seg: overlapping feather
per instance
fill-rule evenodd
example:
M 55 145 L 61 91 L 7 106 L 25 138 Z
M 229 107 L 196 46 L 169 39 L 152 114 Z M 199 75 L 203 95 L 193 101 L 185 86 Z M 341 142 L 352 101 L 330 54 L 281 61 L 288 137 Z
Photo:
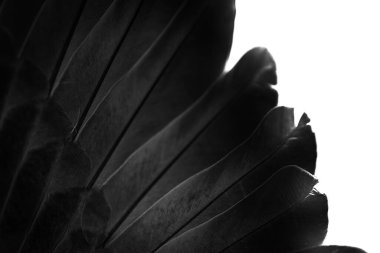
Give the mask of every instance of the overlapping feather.
M 231 45 L 235 11 L 233 0 L 104 0 L 58 1 L 3 0 L 0 4 L 1 73 L 0 114 L 0 160 L 1 164 L 0 193 L 0 252 L 259 252 L 328 252 L 342 248 L 315 247 L 322 243 L 327 231 L 327 197 L 312 189 L 315 184 L 316 142 L 305 114 L 298 125 L 294 125 L 292 108 L 277 107 L 277 92 L 270 87 L 277 82 L 275 64 L 267 49 L 257 48 L 249 51 L 229 73 L 222 73 Z

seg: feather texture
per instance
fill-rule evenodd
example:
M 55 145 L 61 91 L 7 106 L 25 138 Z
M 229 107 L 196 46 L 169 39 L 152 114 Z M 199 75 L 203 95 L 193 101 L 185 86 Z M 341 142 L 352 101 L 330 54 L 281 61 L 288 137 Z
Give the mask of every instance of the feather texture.
M 296 167 L 285 167 L 270 178 L 261 186 L 231 208 L 203 224 L 182 234 L 161 247 L 157 252 L 219 252 L 236 242 L 250 233 L 254 233 L 259 229 L 269 223 L 274 219 L 290 208 L 303 200 L 311 191 L 316 181 L 311 175 Z M 277 191 L 278 186 L 283 191 Z
M 320 246 L 327 232 L 327 197 L 315 190 L 316 142 L 306 113 L 295 127 L 292 108 L 277 107 L 277 92 L 270 86 L 277 83 L 276 64 L 266 48 L 255 48 L 246 53 L 230 72 L 222 72 L 231 47 L 235 13 L 234 0 L 70 0 L 66 1 L 50 0 L 2 0 L 0 4 L 0 137 L 0 250 L 7 253 L 184 252 L 363 252 L 353 248 L 334 246 Z

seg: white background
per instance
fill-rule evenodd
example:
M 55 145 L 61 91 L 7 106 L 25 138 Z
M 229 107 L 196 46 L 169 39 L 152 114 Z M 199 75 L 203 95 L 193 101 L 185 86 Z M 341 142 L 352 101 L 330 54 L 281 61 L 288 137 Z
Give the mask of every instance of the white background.
M 324 244 L 333 244 L 357 246 L 371 253 L 380 252 L 380 192 L 379 188 L 380 150 L 380 115 L 378 111 L 380 107 L 380 1 L 359 0 L 355 1 L 321 0 L 277 0 L 236 0 L 237 10 L 233 47 L 227 69 L 231 68 L 238 59 L 249 49 L 256 46 L 266 46 L 277 62 L 279 104 L 296 108 L 296 116 L 305 111 L 310 116 L 313 129 L 317 136 L 318 152 L 317 170 L 316 174 L 320 181 L 318 189 L 327 194 L 329 201 L 329 231 Z

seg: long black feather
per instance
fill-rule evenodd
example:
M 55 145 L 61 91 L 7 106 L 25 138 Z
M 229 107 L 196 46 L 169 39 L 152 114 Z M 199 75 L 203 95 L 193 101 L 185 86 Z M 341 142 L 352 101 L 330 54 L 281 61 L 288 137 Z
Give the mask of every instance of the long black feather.
M 277 82 L 275 62 L 266 49 L 258 48 L 249 51 L 231 72 L 222 73 L 231 48 L 235 11 L 234 0 L 34 0 L 0 0 L 0 251 L 7 253 L 73 253 L 164 252 L 364 252 L 355 248 L 335 246 L 320 246 L 327 232 L 327 197 L 312 189 L 317 180 L 313 177 L 316 167 L 316 141 L 306 114 L 294 125 L 292 108 L 277 107 L 277 92 L 269 86 Z

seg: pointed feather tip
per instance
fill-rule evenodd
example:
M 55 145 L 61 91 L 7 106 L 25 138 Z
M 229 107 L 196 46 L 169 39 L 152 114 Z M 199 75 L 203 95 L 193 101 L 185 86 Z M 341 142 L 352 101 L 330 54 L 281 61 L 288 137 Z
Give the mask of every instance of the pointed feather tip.
M 247 73 L 249 74 L 249 78 L 253 78 L 252 82 L 260 84 L 273 85 L 277 84 L 276 64 L 272 56 L 266 48 L 262 47 L 257 47 L 250 50 L 246 53 L 241 58 L 231 71 L 238 76 L 243 75 Z
M 323 193 L 316 188 L 313 188 L 313 189 L 308 196 L 313 196 L 322 195 L 326 196 L 327 195 Z
M 314 186 L 314 187 L 310 193 L 306 196 L 305 200 L 308 200 L 314 197 L 315 198 L 322 199 L 324 203 L 324 206 L 327 214 L 328 210 L 328 199 L 326 194 L 321 192 L 317 189 L 317 186 Z M 326 215 L 327 225 L 329 221 L 328 219 L 328 215 Z M 327 231 L 327 226 L 326 229 Z
M 276 63 L 275 62 L 272 55 L 270 53 L 265 47 L 258 47 L 251 50 L 252 53 L 257 55 L 259 58 L 258 60 L 262 66 L 261 65 L 260 70 L 254 81 L 255 84 L 258 85 L 266 87 L 271 88 L 271 85 L 276 85 L 277 83 Z
M 312 174 L 306 170 L 296 165 L 289 165 L 281 168 L 278 172 L 279 174 L 283 174 L 291 172 L 291 173 L 296 174 L 298 173 L 305 176 L 305 178 L 309 178 L 312 180 L 312 184 L 315 186 L 319 182 L 317 178 Z M 310 192 L 310 194 L 313 193 L 313 192 L 315 188 L 313 186 L 313 188 Z
M 310 119 L 306 113 L 303 113 L 299 121 L 298 126 L 298 127 L 302 127 L 308 125 L 306 124 L 310 123 L 311 120 Z

